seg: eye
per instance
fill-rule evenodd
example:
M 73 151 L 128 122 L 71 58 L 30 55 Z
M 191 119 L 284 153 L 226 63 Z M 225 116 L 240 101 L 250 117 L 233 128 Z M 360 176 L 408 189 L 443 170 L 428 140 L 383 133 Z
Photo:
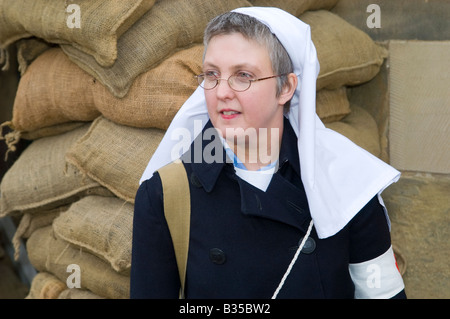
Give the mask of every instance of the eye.
M 220 76 L 220 74 L 216 71 L 212 71 L 212 70 L 210 71 L 205 71 L 204 73 L 204 77 L 211 80 L 215 80 L 219 78 Z
M 240 71 L 238 72 L 237 72 L 235 76 L 236 76 L 237 79 L 247 81 L 253 79 L 253 75 L 252 75 L 249 73 L 244 71 Z

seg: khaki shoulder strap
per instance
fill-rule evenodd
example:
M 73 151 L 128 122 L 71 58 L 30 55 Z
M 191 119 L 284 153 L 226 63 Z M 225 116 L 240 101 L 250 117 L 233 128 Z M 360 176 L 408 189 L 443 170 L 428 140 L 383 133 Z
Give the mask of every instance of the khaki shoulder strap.
M 164 208 L 165 216 L 173 242 L 179 273 L 181 285 L 180 297 L 184 297 L 184 290 L 189 243 L 190 221 L 190 197 L 189 184 L 186 172 L 184 166 L 180 160 L 176 160 L 158 170 L 162 182 L 164 201 Z

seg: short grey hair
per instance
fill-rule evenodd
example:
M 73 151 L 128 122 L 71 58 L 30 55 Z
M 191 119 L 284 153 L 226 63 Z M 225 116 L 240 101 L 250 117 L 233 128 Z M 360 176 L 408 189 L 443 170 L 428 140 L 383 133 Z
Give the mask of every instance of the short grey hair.
M 282 88 L 287 84 L 287 74 L 294 72 L 292 62 L 287 52 L 276 36 L 271 31 L 267 26 L 255 18 L 247 15 L 235 12 L 227 12 L 212 19 L 207 26 L 204 35 L 204 39 L 205 53 L 210 40 L 215 36 L 236 33 L 242 34 L 245 38 L 256 41 L 258 43 L 265 46 L 268 50 L 270 59 L 272 63 L 272 68 L 275 75 L 286 74 L 278 78 L 277 79 L 277 97 L 281 92 Z

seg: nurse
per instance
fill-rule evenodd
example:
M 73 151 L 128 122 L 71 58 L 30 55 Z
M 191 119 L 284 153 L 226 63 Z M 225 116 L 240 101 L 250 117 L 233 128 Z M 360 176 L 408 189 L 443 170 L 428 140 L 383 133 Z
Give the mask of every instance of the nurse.
M 164 213 L 164 194 L 158 169 L 177 159 L 173 151 L 176 141 L 173 133 L 182 128 L 188 131 L 192 141 L 191 147 L 183 154 L 179 154 L 189 181 L 190 217 L 187 263 L 183 295 L 189 298 L 405 298 L 403 281 L 396 265 L 390 239 L 389 222 L 380 194 L 390 184 L 399 178 L 398 172 L 339 134 L 325 128 L 315 112 L 315 93 L 319 64 L 308 26 L 297 18 L 280 9 L 252 7 L 238 9 L 218 16 L 209 23 L 205 31 L 205 50 L 202 73 L 196 76 L 200 86 L 181 108 L 143 174 L 135 202 L 130 298 L 178 298 L 181 284 L 172 239 Z M 212 149 L 216 153 L 213 161 L 203 155 Z M 195 123 L 200 123 L 203 129 L 196 133 Z

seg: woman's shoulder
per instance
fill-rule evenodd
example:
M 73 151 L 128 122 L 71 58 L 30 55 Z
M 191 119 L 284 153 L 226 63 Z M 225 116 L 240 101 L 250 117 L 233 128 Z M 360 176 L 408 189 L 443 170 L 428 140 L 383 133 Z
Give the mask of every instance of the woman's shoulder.
M 143 181 L 142 182 L 139 186 L 136 195 L 135 204 L 145 199 L 155 199 L 159 198 L 162 199 L 162 184 L 160 176 L 158 172 L 156 170 L 150 178 Z

